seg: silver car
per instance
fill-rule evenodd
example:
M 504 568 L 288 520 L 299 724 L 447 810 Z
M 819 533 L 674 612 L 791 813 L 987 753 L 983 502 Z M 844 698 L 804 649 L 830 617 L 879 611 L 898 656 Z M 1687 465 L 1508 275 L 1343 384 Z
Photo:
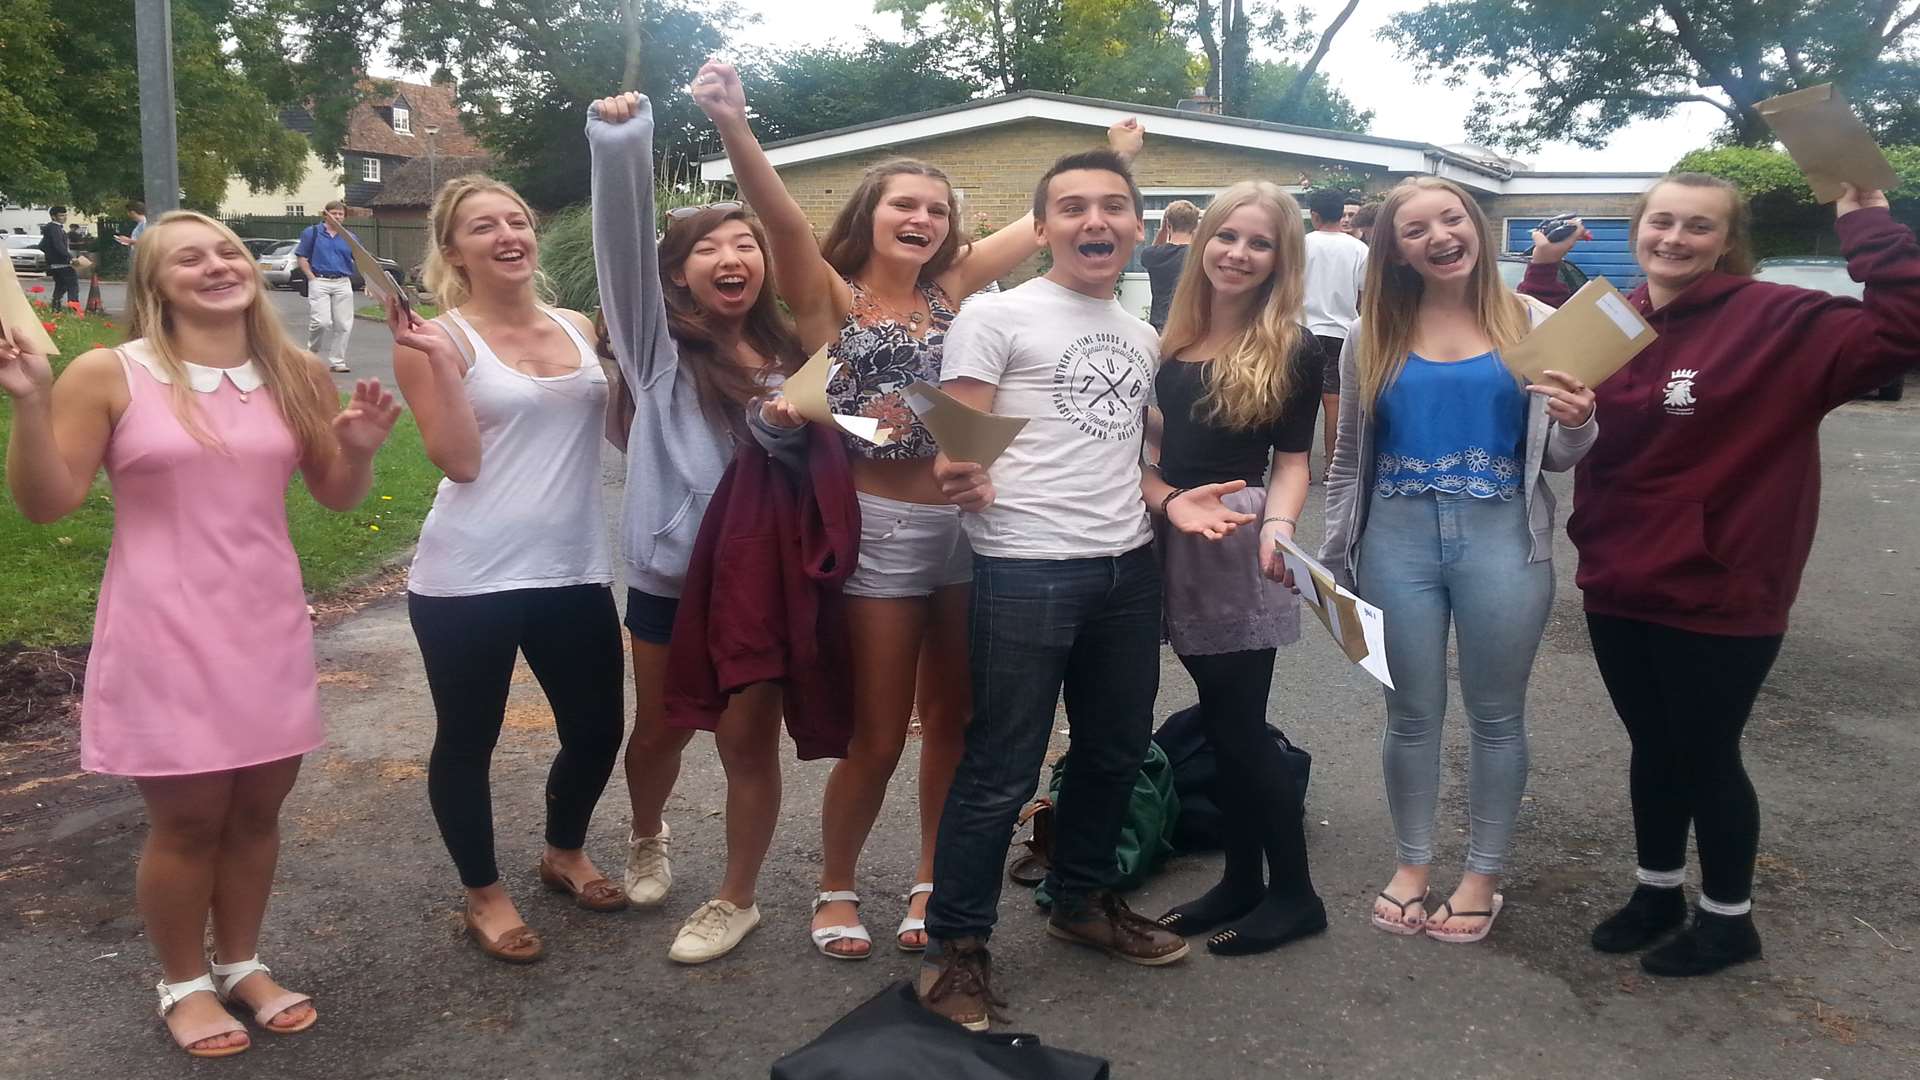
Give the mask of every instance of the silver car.
M 6 248 L 16 274 L 44 274 L 46 265 L 45 256 L 39 248 L 40 239 L 37 235 L 15 234 L 5 234 Z
M 290 286 L 290 280 L 296 264 L 294 253 L 298 241 L 286 240 L 276 244 L 265 253 L 258 257 L 257 263 L 268 285 L 273 288 L 286 288 Z

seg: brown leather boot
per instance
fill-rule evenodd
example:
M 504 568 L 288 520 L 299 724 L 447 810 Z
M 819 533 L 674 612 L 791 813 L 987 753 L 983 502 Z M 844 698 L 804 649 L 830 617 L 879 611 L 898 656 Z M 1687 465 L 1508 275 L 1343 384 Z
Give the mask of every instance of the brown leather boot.
M 1146 966 L 1157 966 L 1178 961 L 1188 954 L 1190 948 L 1182 937 L 1131 911 L 1120 897 L 1110 891 L 1102 891 L 1087 898 L 1083 904 L 1070 908 L 1064 903 L 1056 902 L 1046 930 L 1056 938 L 1097 949 L 1124 960 Z
M 1000 1018 L 995 1007 L 1006 1003 L 994 995 L 990 986 L 991 956 L 982 938 L 968 937 L 940 941 L 939 961 L 924 961 L 920 967 L 917 984 L 918 997 L 924 1007 L 975 1032 L 987 1031 L 991 1019 Z

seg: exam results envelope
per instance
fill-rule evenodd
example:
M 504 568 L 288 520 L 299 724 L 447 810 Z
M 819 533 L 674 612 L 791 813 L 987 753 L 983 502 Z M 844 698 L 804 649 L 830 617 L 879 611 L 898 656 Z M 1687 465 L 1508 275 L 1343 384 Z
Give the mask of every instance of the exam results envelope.
M 1568 301 L 1530 331 L 1524 339 L 1500 354 L 1509 369 L 1533 383 L 1542 383 L 1544 370 L 1550 369 L 1569 374 L 1591 388 L 1600 385 L 1656 339 L 1658 335 L 1605 277 L 1594 277 L 1581 287 Z
M 1898 177 L 1874 138 L 1832 83 L 1827 83 L 1767 99 L 1755 106 L 1805 176 L 1819 203 L 1832 203 L 1843 195 L 1843 184 L 1849 183 L 1860 189 L 1888 191 L 1898 185 Z

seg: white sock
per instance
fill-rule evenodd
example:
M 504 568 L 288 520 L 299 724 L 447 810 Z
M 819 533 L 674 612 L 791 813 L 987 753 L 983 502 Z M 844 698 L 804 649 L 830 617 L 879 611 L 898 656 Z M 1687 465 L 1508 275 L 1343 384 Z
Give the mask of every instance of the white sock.
M 1702 894 L 1699 900 L 1699 907 L 1702 911 L 1723 916 L 1738 916 L 1748 914 L 1751 910 L 1751 900 L 1744 900 L 1737 903 L 1724 903 L 1715 901 Z
M 1685 867 L 1670 871 L 1656 871 L 1637 866 L 1636 875 L 1637 883 L 1658 888 L 1677 888 L 1683 885 L 1685 878 Z

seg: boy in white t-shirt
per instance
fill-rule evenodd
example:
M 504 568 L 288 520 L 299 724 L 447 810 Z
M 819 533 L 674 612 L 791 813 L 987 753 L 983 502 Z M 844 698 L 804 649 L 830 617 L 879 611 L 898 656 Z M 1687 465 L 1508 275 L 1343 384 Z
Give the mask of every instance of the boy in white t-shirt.
M 926 1006 L 977 1031 L 986 1027 L 994 999 L 986 941 L 994 925 L 1007 842 L 1020 810 L 1035 792 L 1063 686 L 1073 738 L 1072 759 L 1061 794 L 1049 891 L 1055 900 L 1048 933 L 1143 965 L 1165 964 L 1186 955 L 1185 941 L 1133 912 L 1111 891 L 1118 836 L 1135 778 L 1147 751 L 1158 684 L 1161 596 L 1140 466 L 1146 410 L 1157 359 L 1157 335 L 1114 300 L 1115 285 L 1143 233 L 1140 196 L 1123 160 L 1105 150 L 1062 157 L 1041 180 L 1035 195 L 1034 222 L 1054 261 L 1048 274 L 995 296 L 978 297 L 957 316 L 945 341 L 943 389 L 973 408 L 1031 419 L 989 472 L 976 464 L 937 459 L 936 470 L 950 499 L 959 506 L 975 555 L 970 640 L 974 714 L 939 829 L 920 995 Z M 1148 490 L 1175 508 L 1175 526 L 1193 531 L 1228 530 L 1252 518 L 1227 511 L 1211 488 L 1179 493 L 1152 479 Z
M 1359 207 L 1338 190 L 1320 190 L 1312 193 L 1307 201 L 1313 227 L 1305 237 L 1305 321 L 1309 332 L 1318 340 L 1325 359 L 1322 380 L 1324 458 L 1329 467 L 1333 456 L 1340 392 L 1339 358 L 1345 342 L 1357 322 L 1359 296 L 1363 284 L 1369 247 L 1350 233 L 1350 224 Z

